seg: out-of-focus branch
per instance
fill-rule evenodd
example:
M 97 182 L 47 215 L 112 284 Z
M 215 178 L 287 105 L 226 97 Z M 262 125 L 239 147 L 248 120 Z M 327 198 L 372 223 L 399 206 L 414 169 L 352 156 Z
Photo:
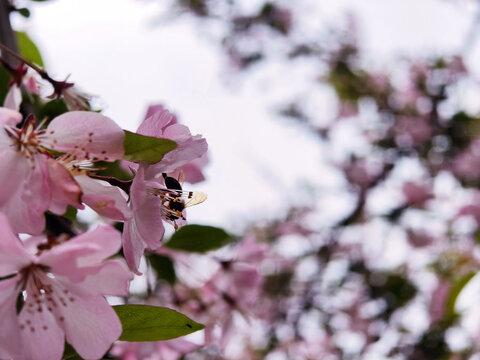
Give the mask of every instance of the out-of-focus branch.
M 13 8 L 10 0 L 0 0 L 0 43 L 18 53 L 18 46 L 15 34 L 12 28 L 10 20 L 10 14 Z M 5 60 L 14 65 L 18 64 L 18 60 L 8 54 L 2 54 Z

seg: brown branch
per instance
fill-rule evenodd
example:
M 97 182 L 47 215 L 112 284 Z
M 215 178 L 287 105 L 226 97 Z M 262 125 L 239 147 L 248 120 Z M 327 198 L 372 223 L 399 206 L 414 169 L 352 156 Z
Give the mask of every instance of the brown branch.
M 18 46 L 16 38 L 15 33 L 12 28 L 10 20 L 10 14 L 13 8 L 9 0 L 0 0 L 0 43 L 18 53 Z M 7 61 L 15 65 L 19 63 L 14 57 L 8 54 L 3 55 Z

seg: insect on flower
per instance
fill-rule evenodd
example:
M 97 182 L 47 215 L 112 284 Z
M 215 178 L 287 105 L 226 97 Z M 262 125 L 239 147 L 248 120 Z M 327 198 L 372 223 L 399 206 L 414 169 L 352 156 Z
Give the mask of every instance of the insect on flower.
M 173 222 L 176 231 L 179 227 L 176 221 L 180 219 L 186 221 L 184 212 L 185 208 L 191 206 L 199 204 L 203 202 L 207 199 L 207 194 L 202 192 L 188 191 L 182 189 L 183 181 L 183 172 L 181 171 L 179 175 L 178 180 L 169 176 L 165 173 L 162 174 L 166 188 L 160 188 L 152 187 L 148 189 L 150 193 L 161 198 L 162 204 L 162 216 Z

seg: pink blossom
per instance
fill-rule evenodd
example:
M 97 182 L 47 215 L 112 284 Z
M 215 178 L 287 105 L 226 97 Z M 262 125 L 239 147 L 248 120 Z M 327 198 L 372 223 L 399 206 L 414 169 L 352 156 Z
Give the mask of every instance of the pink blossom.
M 478 224 L 480 224 L 480 203 L 476 202 L 478 203 L 474 203 L 463 206 L 458 212 L 458 215 L 468 215 L 473 217 L 477 223 Z M 478 197 L 477 200 L 479 200 Z
M 3 234 L 0 244 L 0 277 L 14 275 L 0 282 L 0 312 L 3 321 L 0 333 L 0 358 L 51 360 L 61 359 L 65 340 L 72 345 L 81 356 L 87 359 L 100 358 L 120 335 L 122 330 L 121 325 L 114 311 L 108 304 L 103 295 L 126 295 L 132 275 L 120 260 L 104 260 L 117 253 L 120 246 L 120 233 L 109 226 L 103 226 L 59 244 L 37 237 L 26 239 L 25 247 L 12 230 L 5 215 L 0 214 L 0 225 Z M 23 297 L 23 307 L 17 316 L 16 303 L 20 293 Z
M 404 116 L 399 118 L 395 124 L 393 129 L 395 136 L 395 140 L 399 147 L 408 147 L 417 146 L 422 144 L 431 139 L 433 132 L 432 126 L 430 124 L 428 119 L 421 117 L 408 117 Z
M 40 233 L 44 227 L 43 213 L 47 210 L 62 214 L 68 204 L 82 209 L 80 201 L 81 189 L 67 169 L 71 164 L 82 160 L 97 159 L 112 161 L 122 158 L 124 133 L 111 119 L 94 112 L 69 112 L 54 118 L 44 130 L 36 128 L 36 120 L 32 116 L 26 119 L 20 129 L 14 126 L 21 121 L 21 115 L 6 109 L 0 109 L 0 120 L 4 131 L 0 131 L 0 155 L 2 167 L 0 178 L 0 210 L 6 214 L 15 231 L 36 234 Z M 67 154 L 55 160 L 46 148 Z
M 433 198 L 434 196 L 432 192 L 431 187 L 425 184 L 421 184 L 413 182 L 406 182 L 403 186 L 402 190 L 407 204 L 413 206 L 420 207 L 424 206 L 425 202 Z
M 129 342 L 120 342 L 116 343 L 111 351 L 112 354 L 116 356 L 121 360 L 148 360 L 152 359 L 173 360 L 177 360 L 183 356 L 201 348 L 202 346 L 180 338 L 170 340 L 154 342 L 145 342 L 141 343 Z
M 480 139 L 476 139 L 465 149 L 456 156 L 453 162 L 453 173 L 459 177 L 466 180 L 475 180 L 480 178 Z
M 113 186 L 105 182 L 95 180 L 86 175 L 82 174 L 74 177 L 81 189 L 83 194 L 81 200 L 85 204 L 101 215 L 110 219 L 120 221 L 125 221 L 131 218 L 133 215 L 131 210 L 127 203 L 127 194 L 122 190 L 119 187 Z
M 205 177 L 202 171 L 204 167 L 208 164 L 209 160 L 206 152 L 204 155 L 189 162 L 172 172 L 168 173 L 169 177 L 178 178 L 181 170 L 183 173 L 184 181 L 188 183 L 193 184 L 201 182 L 205 180 Z
M 407 235 L 409 235 L 407 239 L 410 245 L 418 248 L 428 246 L 434 243 L 435 239 L 429 234 L 424 231 L 409 231 Z
M 130 190 L 130 204 L 133 215 L 129 220 L 125 222 L 123 234 L 123 249 L 128 264 L 132 270 L 139 274 L 138 269 L 140 259 L 145 249 L 155 250 L 160 247 L 164 231 L 163 220 L 173 225 L 175 229 L 186 224 L 185 209 L 173 210 L 168 207 L 169 201 L 165 195 L 168 188 L 165 183 L 164 177 L 179 173 L 183 167 L 193 167 L 189 176 L 192 183 L 203 178 L 200 169 L 207 161 L 205 154 L 207 150 L 207 143 L 200 135 L 192 136 L 186 126 L 178 124 L 176 117 L 161 106 L 149 107 L 147 116 L 136 132 L 144 135 L 170 139 L 177 143 L 177 147 L 166 154 L 160 162 L 150 165 L 145 163 L 135 164 L 131 167 L 136 171 Z M 148 115 L 155 110 L 154 115 Z M 181 188 L 181 180 L 178 185 Z
M 162 173 L 168 173 L 173 172 L 182 166 L 192 161 L 201 157 L 206 153 L 208 146 L 205 139 L 198 135 L 192 136 L 189 129 L 185 126 L 178 123 L 176 116 L 159 106 L 159 110 L 151 116 L 145 119 L 137 130 L 137 133 L 148 136 L 169 139 L 177 142 L 177 147 L 173 150 L 167 153 L 160 162 L 150 166 L 146 169 L 145 178 L 149 179 L 161 177 Z

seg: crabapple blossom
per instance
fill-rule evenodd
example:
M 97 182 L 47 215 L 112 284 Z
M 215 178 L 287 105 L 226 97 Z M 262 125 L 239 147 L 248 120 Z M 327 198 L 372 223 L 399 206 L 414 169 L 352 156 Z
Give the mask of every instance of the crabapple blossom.
M 137 133 L 148 136 L 169 139 L 177 143 L 177 147 L 166 154 L 161 161 L 148 167 L 145 172 L 145 179 L 161 178 L 162 173 L 167 173 L 174 172 L 182 166 L 190 162 L 203 156 L 206 152 L 208 148 L 206 140 L 199 135 L 191 135 L 190 130 L 184 125 L 179 124 L 176 116 L 171 113 L 159 105 L 155 106 L 156 112 L 146 118 L 138 128 Z M 149 108 L 147 115 L 152 112 Z
M 165 173 L 178 174 L 183 167 L 190 166 L 189 173 L 189 180 L 193 182 L 200 181 L 203 177 L 200 170 L 207 161 L 206 155 L 207 143 L 200 135 L 192 136 L 186 126 L 178 124 L 175 116 L 158 104 L 147 111 L 147 116 L 136 132 L 144 135 L 170 139 L 177 143 L 177 148 L 166 154 L 160 162 L 150 165 L 143 163 L 132 167 L 136 172 L 130 190 L 130 204 L 133 215 L 125 224 L 123 234 L 123 247 L 128 266 L 138 274 L 138 268 L 141 256 L 146 249 L 154 250 L 160 247 L 164 231 L 163 221 L 170 223 L 176 228 L 186 224 L 185 215 L 185 210 L 181 209 L 178 214 L 172 215 L 172 209 L 166 208 L 164 196 L 159 196 L 158 191 L 167 190 Z
M 22 120 L 21 115 L 9 109 L 1 108 L 0 117 L 3 132 L 0 128 L 0 155 L 3 168 L 0 177 L 0 210 L 6 214 L 15 231 L 37 234 L 43 230 L 45 221 L 43 215 L 47 209 L 57 213 L 64 213 L 68 204 L 81 209 L 81 189 L 71 174 L 69 170 L 78 168 L 77 164 L 83 160 L 92 160 L 96 159 L 111 161 L 122 158 L 124 133 L 111 119 L 97 113 L 77 111 L 65 113 L 53 119 L 45 129 L 40 129 L 33 116 L 26 118 L 20 129 L 14 126 Z M 66 153 L 55 159 L 48 150 Z
M 24 245 L 13 232 L 5 216 L 0 213 L 0 225 L 3 234 L 0 244 L 0 276 L 5 277 L 0 282 L 0 311 L 3 323 L 0 332 L 0 358 L 51 360 L 61 359 L 65 340 L 72 345 L 81 356 L 87 359 L 100 358 L 120 335 L 122 330 L 121 324 L 114 311 L 108 304 L 103 295 L 127 295 L 129 282 L 133 276 L 120 260 L 104 260 L 117 253 L 120 247 L 120 235 L 118 231 L 108 226 L 99 226 L 94 230 L 77 236 L 63 242 L 49 238 L 39 237 L 28 238 Z M 17 316 L 17 298 L 21 293 L 23 300 L 23 305 Z

